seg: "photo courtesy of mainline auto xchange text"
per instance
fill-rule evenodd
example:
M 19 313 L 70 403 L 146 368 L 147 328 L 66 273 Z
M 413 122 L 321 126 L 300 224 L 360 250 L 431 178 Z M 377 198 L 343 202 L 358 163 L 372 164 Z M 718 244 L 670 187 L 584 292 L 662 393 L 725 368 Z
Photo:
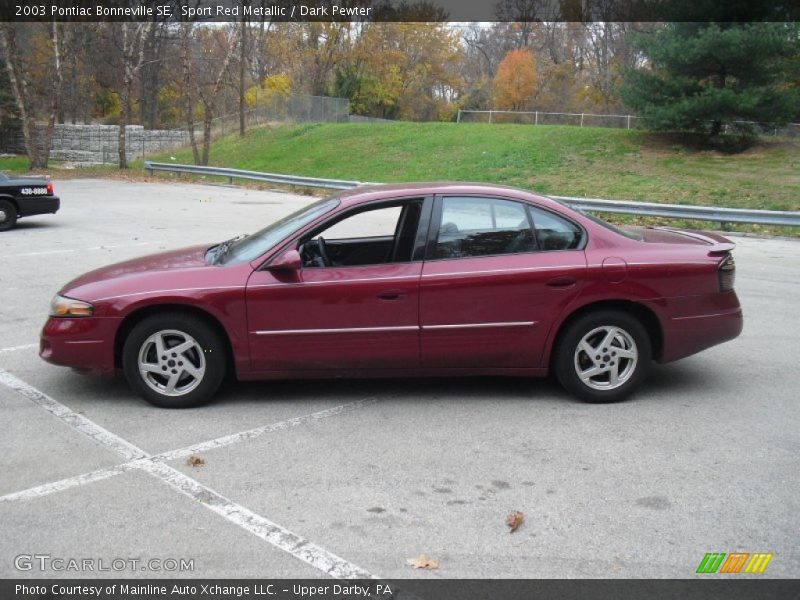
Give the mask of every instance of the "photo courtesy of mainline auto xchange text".
M 797 3 L 773 2 L 446 0 L 74 0 L 61 2 L 19 0 L 0 8 L 0 600 L 200 600 L 470 600 L 526 598 L 788 598 L 800 595 L 798 447 L 795 356 L 800 255 L 800 30 Z

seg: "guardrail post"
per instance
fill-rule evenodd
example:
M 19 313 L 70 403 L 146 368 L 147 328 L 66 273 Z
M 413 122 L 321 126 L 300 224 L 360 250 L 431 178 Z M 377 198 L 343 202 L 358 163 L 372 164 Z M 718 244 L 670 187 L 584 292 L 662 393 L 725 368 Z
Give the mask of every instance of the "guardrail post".
M 583 127 L 584 121 L 584 113 L 581 113 L 580 127 Z
M 461 109 L 458 109 L 457 118 L 457 124 L 459 124 L 460 123 L 461 113 L 462 112 Z
M 535 111 L 535 125 L 538 125 L 538 111 L 539 110 Z
M 492 112 L 493 111 L 489 110 L 489 122 L 491 125 L 492 121 Z
M 627 115 L 627 129 L 630 129 L 631 115 Z

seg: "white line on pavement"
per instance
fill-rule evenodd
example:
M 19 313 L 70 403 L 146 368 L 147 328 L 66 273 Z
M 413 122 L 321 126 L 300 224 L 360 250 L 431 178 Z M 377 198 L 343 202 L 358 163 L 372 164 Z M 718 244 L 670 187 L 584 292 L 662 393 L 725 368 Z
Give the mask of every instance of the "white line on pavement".
M 327 409 L 267 425 L 242 432 L 220 437 L 183 448 L 155 455 L 153 459 L 167 461 L 182 458 L 187 456 L 220 448 L 241 442 L 257 438 L 265 434 L 290 428 L 310 422 L 353 411 L 376 402 L 375 397 L 348 403 Z
M 130 462 L 118 466 L 99 470 L 41 485 L 5 495 L 0 497 L 0 503 L 20 501 L 43 497 L 50 494 L 99 481 L 116 476 L 133 469 L 136 462 Z
M 38 347 L 39 343 L 31 343 L 33 344 L 19 345 L 21 346 L 9 347 L 0 349 L 0 355 L 14 352 L 33 348 Z
M 95 246 L 86 248 L 58 249 L 24 253 L 9 253 L 6 258 L 26 257 L 65 253 L 69 253 L 100 250 L 107 249 L 112 249 L 131 248 L 149 245 L 157 244 L 160 242 L 148 242 L 150 241 L 128 244 L 106 245 Z
M 82 415 L 77 413 L 6 371 L 0 369 L 0 382 L 31 400 L 70 426 L 79 431 L 99 444 L 115 452 L 128 460 L 132 460 L 149 456 L 146 452 L 100 426 Z
M 151 460 L 134 460 L 139 468 L 234 524 L 246 530 L 275 547 L 286 552 L 334 578 L 350 578 L 369 579 L 376 578 L 371 573 L 316 545 L 298 535 L 230 500 L 213 490 L 162 462 Z M 146 452 L 70 409 L 6 371 L 0 370 L 0 382 L 31 400 L 81 433 L 128 459 L 150 459 Z M 116 475 L 115 469 L 121 469 L 127 465 L 105 470 L 104 477 L 96 472 L 83 476 L 84 480 L 95 481 Z
M 371 573 L 324 549 L 288 530 L 232 501 L 164 463 L 145 461 L 142 469 L 165 482 L 176 490 L 189 497 L 233 523 L 255 535 L 263 540 L 337 579 L 371 579 L 375 578 Z
M 317 420 L 349 412 L 374 403 L 376 399 L 370 398 L 345 404 L 238 433 L 220 437 L 186 447 L 131 461 L 112 467 L 94 471 L 37 486 L 5 495 L 0 497 L 0 503 L 32 499 L 102 480 L 136 469 L 142 468 L 146 462 L 164 462 L 178 459 L 239 443 L 245 441 L 255 439 L 265 434 L 283 430 Z

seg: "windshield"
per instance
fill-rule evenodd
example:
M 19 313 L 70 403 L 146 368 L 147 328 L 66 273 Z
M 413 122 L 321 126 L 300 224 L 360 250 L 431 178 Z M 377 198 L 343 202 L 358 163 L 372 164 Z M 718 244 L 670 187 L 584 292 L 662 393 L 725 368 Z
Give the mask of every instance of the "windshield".
M 252 261 L 271 249 L 281 241 L 322 215 L 330 211 L 338 205 L 340 200 L 336 197 L 322 200 L 305 207 L 273 223 L 254 234 L 244 237 L 230 245 L 226 252 L 217 259 L 217 264 L 229 265 Z

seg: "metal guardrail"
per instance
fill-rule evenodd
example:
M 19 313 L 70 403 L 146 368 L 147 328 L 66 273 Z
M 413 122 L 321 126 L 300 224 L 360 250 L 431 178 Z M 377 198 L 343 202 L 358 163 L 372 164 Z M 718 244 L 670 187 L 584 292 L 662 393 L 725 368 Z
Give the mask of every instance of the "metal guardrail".
M 562 202 L 575 209 L 599 212 L 708 221 L 724 223 L 738 223 L 800 227 L 800 211 L 779 211 L 668 204 L 557 196 L 549 196 L 554 199 Z M 351 189 L 361 186 L 378 184 L 363 182 L 309 177 L 241 170 L 228 168 L 151 162 L 145 160 L 144 167 L 151 175 L 156 171 L 186 173 L 200 175 L 226 177 L 231 184 L 234 178 L 246 179 L 294 186 L 336 189 Z
M 577 209 L 600 212 L 646 216 L 712 221 L 724 223 L 741 223 L 780 226 L 800 226 L 800 212 L 726 208 L 709 206 L 681 205 L 571 197 L 549 196 Z
M 226 177 L 231 184 L 234 178 L 246 179 L 266 182 L 305 187 L 314 187 L 334 189 L 351 189 L 368 184 L 362 182 L 309 177 L 279 174 L 266 173 L 228 168 L 153 162 L 145 161 L 143 166 L 151 175 L 156 171 L 185 173 L 201 175 Z

